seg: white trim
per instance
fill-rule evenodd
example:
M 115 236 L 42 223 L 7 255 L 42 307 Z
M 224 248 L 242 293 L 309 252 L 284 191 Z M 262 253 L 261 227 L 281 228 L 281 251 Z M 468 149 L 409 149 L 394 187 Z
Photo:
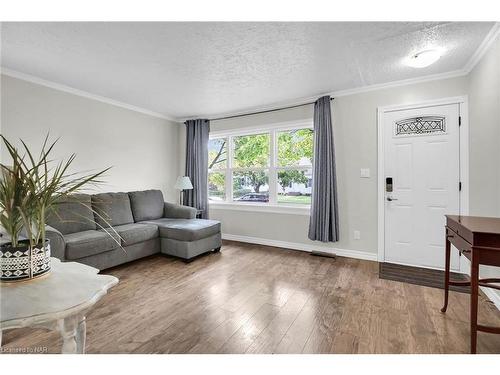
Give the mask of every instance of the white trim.
M 251 112 L 257 112 L 269 110 L 275 110 L 285 107 L 303 104 L 313 102 L 320 96 L 329 95 L 335 98 L 336 97 L 346 96 L 378 90 L 421 83 L 437 80 L 448 79 L 463 76 L 469 74 L 474 67 L 481 59 L 493 43 L 495 39 L 500 33 L 500 23 L 496 22 L 483 41 L 462 69 L 441 73 L 406 79 L 377 84 L 368 85 L 350 89 L 328 92 L 330 93 L 319 93 L 318 95 L 289 100 L 271 104 L 245 108 L 243 110 L 185 117 L 175 117 L 162 114 L 132 105 L 114 100 L 43 79 L 7 68 L 0 67 L 2 74 L 38 84 L 58 90 L 74 94 L 138 112 L 180 123 L 193 118 L 213 118 L 242 115 Z
M 331 93 L 330 95 L 335 98 L 336 97 L 348 96 L 350 95 L 359 94 L 367 92 L 385 89 L 416 84 L 428 82 L 437 80 L 441 80 L 453 78 L 463 76 L 468 73 L 462 69 L 451 71 L 448 72 L 435 74 L 412 78 L 401 80 L 378 84 L 369 85 L 356 88 L 343 90 Z
M 384 178 L 385 174 L 384 161 L 384 145 L 383 141 L 384 137 L 383 118 L 384 110 L 378 107 L 377 112 L 377 169 L 378 173 L 377 180 L 377 201 L 378 217 L 377 221 L 378 233 L 377 256 L 378 262 L 384 262 L 385 236 L 385 209 Z
M 215 138 L 220 138 L 230 136 L 246 135 L 257 134 L 274 130 L 280 131 L 287 130 L 291 130 L 305 128 L 313 128 L 313 122 L 312 118 L 310 119 L 306 119 L 291 121 L 270 123 L 266 124 L 252 126 L 233 129 L 210 131 L 209 135 L 210 139 Z
M 480 286 L 480 290 L 485 294 L 488 299 L 494 303 L 498 310 L 500 310 L 500 291 L 490 288 Z M 466 274 L 470 277 L 470 262 L 465 256 L 461 256 L 460 259 L 460 272 Z
M 315 101 L 322 96 L 328 95 L 334 98 L 368 92 L 378 90 L 421 83 L 438 80 L 447 79 L 463 76 L 469 73 L 463 69 L 462 69 L 452 71 L 407 79 L 388 82 L 384 83 L 368 85 L 350 89 L 321 93 L 317 95 L 270 104 L 245 108 L 244 110 L 212 114 L 211 115 L 207 114 L 187 117 L 177 118 L 176 122 L 183 122 L 188 119 L 197 118 L 215 118 L 233 116 L 245 115 L 249 113 L 272 110 L 286 109 L 286 107 L 311 103 Z M 216 120 L 219 121 L 227 121 L 225 120 Z
M 226 195 L 225 197 L 226 201 L 233 202 L 234 197 L 233 194 L 233 185 L 232 187 L 233 171 L 232 173 L 233 168 L 232 151 L 234 147 L 234 142 L 232 137 L 227 137 L 227 146 L 226 157 L 227 161 L 225 173 L 226 178 L 225 181 L 225 189 Z M 210 134 L 209 137 L 210 140 Z M 210 207 L 210 202 L 209 205 Z
M 481 59 L 491 46 L 495 40 L 500 34 L 500 22 L 496 22 L 486 36 L 482 42 L 463 68 L 452 71 L 413 78 L 363 86 L 355 88 L 329 92 L 330 93 L 320 93 L 315 96 L 304 97 L 272 104 L 259 106 L 250 107 L 239 111 L 226 112 L 196 117 L 213 118 L 242 115 L 251 112 L 257 112 L 271 110 L 276 110 L 285 107 L 304 104 L 316 101 L 318 97 L 329 95 L 334 98 L 385 89 L 415 84 L 438 80 L 454 78 L 468 75 L 474 67 Z M 190 118 L 181 118 L 176 121 L 182 122 Z
M 460 134 L 460 179 L 462 183 L 462 190 L 460 193 L 460 213 L 467 216 L 469 212 L 469 141 L 468 96 L 453 97 L 424 101 L 412 104 L 384 106 L 377 108 L 377 120 L 378 142 L 377 140 L 378 168 L 377 184 L 378 190 L 377 195 L 378 217 L 378 245 L 377 258 L 379 262 L 384 262 L 385 238 L 385 222 L 384 218 L 385 212 L 385 199 L 384 184 L 385 174 L 384 145 L 384 132 L 383 115 L 388 112 L 403 110 L 415 109 L 432 106 L 455 104 L 459 104 L 459 114 L 462 118 L 462 123 L 459 128 Z
M 475 52 L 471 57 L 464 67 L 464 70 L 468 75 L 472 70 L 483 57 L 493 44 L 493 43 L 500 34 L 500 22 L 496 22 L 487 35 L 483 41 Z
M 462 183 L 462 188 L 460 196 L 460 213 L 463 215 L 469 215 L 469 189 L 470 185 L 469 174 L 469 154 L 470 144 L 469 121 L 468 100 L 468 96 L 463 96 L 463 101 L 459 103 L 459 114 L 461 118 L 460 135 L 459 157 L 460 159 L 460 180 Z
M 270 204 L 242 203 L 222 203 L 213 203 L 209 202 L 209 210 L 222 210 L 239 211 L 258 212 L 273 213 L 282 214 L 301 215 L 310 216 L 310 206 L 300 207 L 293 206 L 289 205 L 275 204 L 276 205 Z
M 268 246 L 304 251 L 308 252 L 315 251 L 319 251 L 332 254 L 334 255 L 346 257 L 371 261 L 377 261 L 377 254 L 365 251 L 342 249 L 331 247 L 320 246 L 312 244 L 308 244 L 282 241 L 253 237 L 228 234 L 222 233 L 222 239 L 241 242 L 257 244 Z
M 335 98 L 390 88 L 415 84 L 437 80 L 459 77 L 470 73 L 463 69 L 442 73 L 407 79 L 378 84 L 368 85 L 355 88 L 330 92 L 281 102 L 268 105 L 250 107 L 243 110 L 206 115 L 200 115 L 185 117 L 176 117 L 162 114 L 143 108 L 74 88 L 65 85 L 50 81 L 28 74 L 16 71 L 8 68 L 0 67 L 1 73 L 8 76 L 37 84 L 54 89 L 116 106 L 152 116 L 175 122 L 182 123 L 189 119 L 196 118 L 212 118 L 241 115 L 250 112 L 255 112 L 279 109 L 283 107 L 298 105 L 313 102 L 320 96 L 329 95 Z M 299 122 L 305 122 L 308 120 L 302 120 Z M 215 130 L 214 134 L 219 133 Z
M 304 208 L 298 208 L 294 205 L 278 204 L 277 199 L 278 195 L 277 190 L 277 174 L 282 170 L 305 170 L 312 169 L 312 165 L 278 166 L 277 153 L 277 132 L 289 131 L 296 129 L 313 129 L 313 124 L 312 119 L 306 119 L 302 120 L 271 123 L 263 125 L 237 129 L 216 131 L 209 134 L 209 139 L 227 139 L 227 162 L 226 167 L 210 171 L 208 173 L 225 173 L 226 178 L 225 185 L 226 199 L 223 201 L 215 201 L 210 204 L 214 209 L 230 209 L 242 211 L 251 211 L 280 213 L 303 214 L 309 215 L 310 205 L 304 205 L 307 210 L 306 214 Z M 234 138 L 240 136 L 256 135 L 257 134 L 265 134 L 269 135 L 269 164 L 264 167 L 232 167 L 234 148 Z M 265 203 L 256 203 L 235 201 L 233 195 L 233 189 L 232 182 L 234 172 L 245 172 L 248 171 L 268 171 L 269 202 Z
M 480 288 L 485 295 L 486 295 L 489 300 L 493 302 L 497 309 L 500 311 L 500 292 L 494 290 L 494 289 L 483 287 L 481 286 Z
M 383 106 L 377 107 L 378 111 L 388 112 L 404 110 L 413 109 L 417 109 L 432 106 L 467 103 L 468 98 L 467 94 L 462 96 L 450 97 L 420 101 L 415 103 Z
M 277 188 L 278 180 L 277 176 L 279 172 L 277 168 L 278 164 L 277 159 L 278 161 L 278 154 L 277 150 L 278 148 L 277 144 L 278 142 L 276 133 L 275 129 L 270 132 L 269 147 L 269 157 L 270 167 L 268 171 L 268 185 L 269 205 L 277 205 L 278 201 L 278 190 Z M 234 173 L 237 170 L 233 168 L 232 172 Z
M 27 74 L 6 68 L 0 67 L 1 74 L 11 77 L 54 89 L 60 91 L 86 98 L 101 102 L 136 112 L 163 119 L 174 122 L 178 122 L 178 120 L 173 117 L 168 116 L 146 109 L 112 99 L 74 88 L 61 84 L 46 80 Z

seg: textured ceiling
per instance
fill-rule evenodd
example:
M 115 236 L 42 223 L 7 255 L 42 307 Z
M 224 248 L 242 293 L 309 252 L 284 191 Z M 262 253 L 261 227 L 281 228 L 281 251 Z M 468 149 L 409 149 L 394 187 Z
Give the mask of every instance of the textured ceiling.
M 174 23 L 168 22 L 147 23 L 2 23 L 2 66 L 14 70 L 170 116 L 180 117 L 224 113 L 347 89 L 462 69 L 492 27 L 494 23 L 464 22 L 443 23 L 433 22 L 388 22 L 346 23 L 340 22 L 308 23 Z M 438 62 L 424 69 L 416 69 L 405 66 L 402 61 L 409 55 L 430 48 L 442 48 L 446 52 Z

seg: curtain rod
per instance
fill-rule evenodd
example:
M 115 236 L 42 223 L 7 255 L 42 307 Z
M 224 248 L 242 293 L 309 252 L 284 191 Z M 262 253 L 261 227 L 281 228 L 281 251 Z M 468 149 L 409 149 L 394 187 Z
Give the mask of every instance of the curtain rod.
M 251 112 L 237 115 L 233 115 L 229 116 L 210 119 L 209 120 L 209 121 L 213 121 L 229 119 L 238 117 L 242 117 L 252 115 L 267 113 L 277 111 L 299 107 L 316 103 L 314 102 L 310 102 L 296 105 L 278 108 L 266 110 L 255 112 Z M 334 99 L 333 97 L 329 99 L 331 100 L 330 101 Z

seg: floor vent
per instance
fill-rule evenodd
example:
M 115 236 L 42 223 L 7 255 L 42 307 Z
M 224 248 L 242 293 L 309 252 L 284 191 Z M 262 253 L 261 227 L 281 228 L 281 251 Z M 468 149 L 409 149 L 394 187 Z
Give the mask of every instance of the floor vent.
M 323 257 L 336 258 L 336 254 L 334 253 L 327 252 L 316 250 L 312 250 L 310 254 L 314 256 L 319 256 Z

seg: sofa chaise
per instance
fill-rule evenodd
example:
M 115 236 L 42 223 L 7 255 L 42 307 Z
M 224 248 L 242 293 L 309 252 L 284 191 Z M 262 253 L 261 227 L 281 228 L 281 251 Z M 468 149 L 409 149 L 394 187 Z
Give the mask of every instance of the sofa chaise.
M 158 190 L 148 190 L 125 193 L 76 194 L 58 202 L 56 211 L 47 218 L 47 237 L 51 243 L 51 255 L 65 261 L 75 261 L 89 265 L 101 270 L 160 252 L 189 261 L 200 254 L 212 251 L 219 251 L 221 246 L 221 229 L 220 222 L 214 220 L 196 219 L 196 209 L 190 207 L 164 202 L 162 192 Z

